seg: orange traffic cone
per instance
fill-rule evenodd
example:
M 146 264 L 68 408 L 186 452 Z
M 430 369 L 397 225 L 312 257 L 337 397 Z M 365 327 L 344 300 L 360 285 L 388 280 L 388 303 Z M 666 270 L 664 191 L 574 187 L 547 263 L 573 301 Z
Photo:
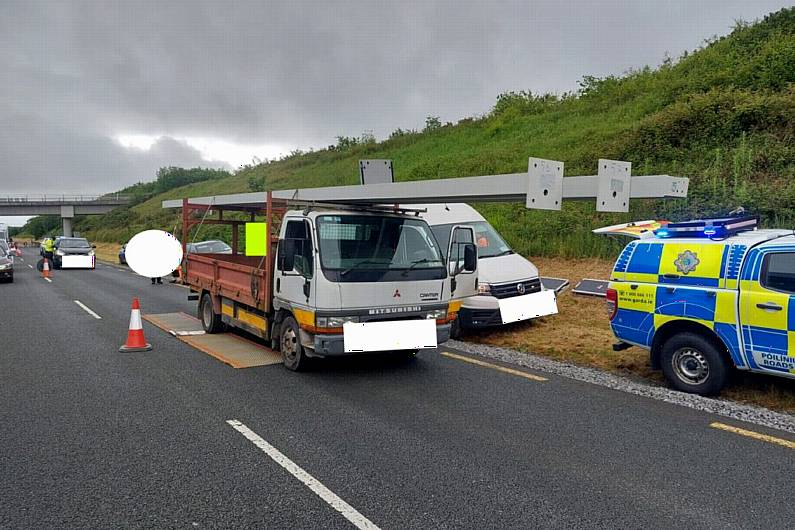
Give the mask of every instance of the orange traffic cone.
M 44 278 L 49 278 L 50 274 L 49 264 L 49 260 L 45 257 L 42 266 L 42 273 Z
M 152 349 L 151 344 L 147 343 L 144 336 L 142 325 L 139 302 L 136 296 L 132 303 L 131 315 L 127 339 L 125 344 L 120 347 L 119 351 L 124 352 L 148 351 Z

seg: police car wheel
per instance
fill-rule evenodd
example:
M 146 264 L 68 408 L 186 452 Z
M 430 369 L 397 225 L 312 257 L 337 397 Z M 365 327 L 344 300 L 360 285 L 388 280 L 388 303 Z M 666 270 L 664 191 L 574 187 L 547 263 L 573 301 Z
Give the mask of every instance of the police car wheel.
M 703 395 L 713 395 L 719 393 L 724 386 L 728 377 L 728 368 L 719 350 L 708 340 L 703 336 L 693 333 L 681 333 L 668 340 L 663 347 L 661 354 L 663 372 L 667 380 L 677 389 L 681 391 Z

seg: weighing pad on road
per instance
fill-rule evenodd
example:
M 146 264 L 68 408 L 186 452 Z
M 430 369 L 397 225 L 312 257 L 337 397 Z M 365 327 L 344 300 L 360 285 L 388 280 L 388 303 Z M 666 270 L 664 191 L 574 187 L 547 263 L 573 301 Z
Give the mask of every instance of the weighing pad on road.
M 181 313 L 152 314 L 143 316 L 143 319 L 170 333 L 191 346 L 235 368 L 244 368 L 282 363 L 282 359 L 280 354 L 262 345 L 233 333 L 205 334 L 199 320 L 193 316 Z
M 200 322 L 197 318 L 182 312 L 177 313 L 171 313 L 144 315 L 143 319 L 170 333 L 175 336 L 202 335 L 205 333 Z
M 593 296 L 605 297 L 608 287 L 609 281 L 605 280 L 589 279 L 582 279 L 575 287 L 572 292 L 577 294 Z
M 179 339 L 199 350 L 210 355 L 235 368 L 244 368 L 282 363 L 282 359 L 280 354 L 266 347 L 232 333 L 223 333 L 221 334 L 208 334 L 196 336 L 181 336 Z
M 569 280 L 567 279 L 546 277 L 541 277 L 540 279 L 543 286 L 548 290 L 552 290 L 556 293 L 562 292 L 565 288 L 569 286 Z

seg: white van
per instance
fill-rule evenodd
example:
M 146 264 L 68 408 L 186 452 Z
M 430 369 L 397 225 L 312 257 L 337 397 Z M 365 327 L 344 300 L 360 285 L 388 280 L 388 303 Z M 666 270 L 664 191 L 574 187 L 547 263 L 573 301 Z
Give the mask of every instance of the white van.
M 427 210 L 422 216 L 428 222 L 442 249 L 450 248 L 449 243 L 453 227 L 463 225 L 474 228 L 478 255 L 478 294 L 465 299 L 452 332 L 453 336 L 459 335 L 461 328 L 471 329 L 496 326 L 558 313 L 555 293 L 544 288 L 540 280 L 538 270 L 531 262 L 513 251 L 496 230 L 473 207 L 463 203 L 419 204 L 411 206 Z

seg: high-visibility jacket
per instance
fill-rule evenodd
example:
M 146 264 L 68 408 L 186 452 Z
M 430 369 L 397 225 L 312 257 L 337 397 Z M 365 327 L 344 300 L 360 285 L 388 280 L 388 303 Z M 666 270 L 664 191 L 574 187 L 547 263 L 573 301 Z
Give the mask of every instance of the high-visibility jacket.
M 45 252 L 52 253 L 54 249 L 54 243 L 52 239 L 45 240 L 44 247 Z

